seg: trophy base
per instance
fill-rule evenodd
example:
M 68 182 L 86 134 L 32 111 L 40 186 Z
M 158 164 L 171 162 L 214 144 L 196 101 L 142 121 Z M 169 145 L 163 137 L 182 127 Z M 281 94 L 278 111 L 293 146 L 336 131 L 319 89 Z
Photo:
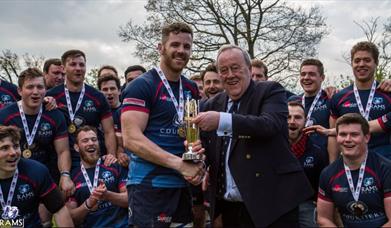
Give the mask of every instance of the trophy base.
M 182 160 L 187 161 L 199 161 L 204 160 L 201 158 L 203 158 L 202 154 L 195 153 L 191 152 L 185 152 L 187 153 L 183 153 L 182 158 Z

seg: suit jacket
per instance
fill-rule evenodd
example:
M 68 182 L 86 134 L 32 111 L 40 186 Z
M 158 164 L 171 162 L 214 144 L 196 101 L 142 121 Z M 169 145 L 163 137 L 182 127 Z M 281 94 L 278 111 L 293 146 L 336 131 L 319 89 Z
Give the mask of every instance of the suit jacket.
M 313 192 L 311 187 L 298 161 L 291 152 L 289 146 L 287 120 L 288 111 L 285 90 L 281 85 L 275 82 L 268 81 L 260 83 L 251 82 L 248 88 L 241 98 L 238 112 L 232 115 L 233 138 L 231 144 L 231 150 L 228 165 L 235 182 L 240 192 L 245 205 L 256 227 L 267 226 L 276 221 L 279 217 L 295 208 L 302 202 L 310 198 Z M 210 166 L 210 171 L 211 216 L 214 216 L 217 177 L 223 138 L 216 136 L 216 130 L 212 132 L 203 132 L 202 136 L 208 162 Z M 212 110 L 222 112 L 226 112 L 228 96 L 223 92 L 208 100 L 205 106 L 205 111 Z

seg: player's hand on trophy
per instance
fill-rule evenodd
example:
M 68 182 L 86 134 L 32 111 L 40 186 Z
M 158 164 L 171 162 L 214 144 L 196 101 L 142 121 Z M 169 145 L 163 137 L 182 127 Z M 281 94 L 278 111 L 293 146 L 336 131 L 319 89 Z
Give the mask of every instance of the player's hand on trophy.
M 192 143 L 192 149 L 191 147 L 192 152 L 199 154 L 202 154 L 203 155 L 201 160 L 205 160 L 205 156 L 204 154 L 205 150 L 202 146 L 201 140 L 197 139 L 196 141 Z M 189 150 L 189 144 L 187 140 L 185 140 L 184 143 L 186 149 Z
M 213 111 L 206 111 L 208 112 L 203 112 L 199 113 L 195 119 L 193 119 L 193 123 L 194 123 L 199 126 L 198 127 L 204 131 L 212 131 L 217 129 L 219 124 L 220 116 L 219 112 Z

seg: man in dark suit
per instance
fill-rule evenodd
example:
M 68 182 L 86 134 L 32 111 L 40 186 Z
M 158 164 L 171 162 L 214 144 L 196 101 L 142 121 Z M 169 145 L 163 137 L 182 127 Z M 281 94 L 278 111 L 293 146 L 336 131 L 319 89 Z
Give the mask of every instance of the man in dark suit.
M 221 213 L 224 227 L 298 227 L 298 205 L 311 197 L 312 193 L 311 187 L 299 163 L 289 149 L 287 119 L 288 112 L 285 91 L 281 85 L 275 82 L 269 81 L 259 83 L 251 81 L 251 63 L 248 53 L 235 45 L 225 45 L 220 48 L 217 57 L 217 66 L 219 73 L 222 78 L 225 91 L 217 95 L 206 103 L 206 112 L 200 113 L 194 121 L 204 131 L 203 137 L 210 169 L 209 175 L 211 198 L 211 216 Z

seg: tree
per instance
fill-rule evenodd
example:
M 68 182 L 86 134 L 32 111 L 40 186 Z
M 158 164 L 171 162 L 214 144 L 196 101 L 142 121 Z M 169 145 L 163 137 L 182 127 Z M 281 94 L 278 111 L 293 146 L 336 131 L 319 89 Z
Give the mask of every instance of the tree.
M 97 88 L 97 84 L 98 72 L 99 69 L 96 67 L 93 68 L 89 71 L 85 77 L 85 79 L 86 83 L 96 88 Z
M 28 67 L 36 67 L 40 69 L 42 69 L 45 57 L 41 56 L 32 55 L 28 53 L 26 53 L 22 55 L 22 59 L 15 53 L 8 49 L 2 51 L 2 55 L 0 55 L 0 77 L 5 80 L 10 82 L 13 83 L 14 79 L 17 79 L 21 70 Z
M 156 45 L 160 39 L 161 28 L 163 24 L 175 21 L 181 21 L 191 25 L 194 31 L 194 39 L 193 54 L 188 65 L 189 71 L 198 72 L 215 59 L 217 51 L 223 44 L 232 43 L 245 48 L 249 53 L 251 58 L 258 58 L 267 63 L 269 70 L 269 77 L 282 76 L 287 79 L 297 74 L 299 64 L 303 58 L 317 55 L 316 47 L 324 36 L 328 33 L 325 20 L 321 15 L 318 7 L 313 7 L 307 10 L 299 7 L 294 7 L 278 0 L 271 1 L 249 0 L 149 0 L 145 7 L 148 13 L 147 21 L 141 25 L 137 25 L 131 20 L 125 25 L 120 27 L 119 36 L 125 42 L 135 41 L 136 45 L 135 56 L 140 58 L 142 62 L 148 63 L 152 65 L 157 63 L 159 57 L 156 49 Z

